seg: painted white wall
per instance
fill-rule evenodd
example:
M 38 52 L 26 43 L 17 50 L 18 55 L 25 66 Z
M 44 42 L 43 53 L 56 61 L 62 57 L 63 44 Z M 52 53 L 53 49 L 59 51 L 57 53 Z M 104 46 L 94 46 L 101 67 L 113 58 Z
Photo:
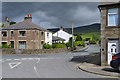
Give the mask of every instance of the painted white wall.
M 52 45 L 52 32 L 45 32 L 45 43 L 47 43 L 51 45 Z M 47 34 L 48 34 L 48 35 L 47 36 Z
M 65 43 L 69 42 L 69 38 L 73 36 L 72 35 L 62 30 L 59 30 L 59 31 L 53 34 L 53 36 L 55 36 L 65 39 L 64 43 L 65 41 Z

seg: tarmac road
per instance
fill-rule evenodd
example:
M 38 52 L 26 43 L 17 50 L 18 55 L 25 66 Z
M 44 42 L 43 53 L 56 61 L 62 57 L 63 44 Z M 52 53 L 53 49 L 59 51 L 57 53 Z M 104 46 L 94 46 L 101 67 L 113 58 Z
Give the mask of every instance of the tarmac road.
M 78 69 L 77 70 L 76 63 L 69 61 L 75 56 L 81 56 L 88 55 L 92 53 L 95 53 L 100 51 L 99 46 L 91 45 L 92 46 L 88 46 L 88 49 L 84 51 L 73 53 L 72 52 L 66 53 L 48 54 L 32 55 L 3 55 L 2 58 L 3 59 L 2 64 L 2 77 L 5 78 L 105 78 L 105 77 L 89 73 L 82 71 Z

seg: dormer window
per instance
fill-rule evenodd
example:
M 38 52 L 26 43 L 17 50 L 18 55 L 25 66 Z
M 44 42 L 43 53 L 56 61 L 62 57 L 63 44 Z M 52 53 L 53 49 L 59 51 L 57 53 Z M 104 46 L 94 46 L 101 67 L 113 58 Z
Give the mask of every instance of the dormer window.
M 26 36 L 26 31 L 19 31 L 20 36 L 23 37 L 21 36 Z
M 118 26 L 119 22 L 118 24 L 119 21 L 118 18 L 118 12 L 119 14 L 118 8 L 114 8 L 116 9 L 109 9 L 108 12 L 108 26 Z

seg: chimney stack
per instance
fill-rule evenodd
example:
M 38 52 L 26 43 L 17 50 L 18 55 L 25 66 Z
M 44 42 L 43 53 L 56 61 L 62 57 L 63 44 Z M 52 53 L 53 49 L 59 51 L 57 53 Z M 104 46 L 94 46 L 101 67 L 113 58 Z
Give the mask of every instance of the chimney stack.
M 27 17 L 24 17 L 24 21 L 25 20 L 32 22 L 32 17 L 31 13 L 29 17 L 29 13 Z
M 31 17 L 32 17 L 31 13 L 30 16 Z
M 8 21 L 8 17 L 6 17 L 5 22 L 5 26 L 9 26 L 10 24 L 9 19 Z
M 63 30 L 63 27 L 61 25 L 60 30 Z

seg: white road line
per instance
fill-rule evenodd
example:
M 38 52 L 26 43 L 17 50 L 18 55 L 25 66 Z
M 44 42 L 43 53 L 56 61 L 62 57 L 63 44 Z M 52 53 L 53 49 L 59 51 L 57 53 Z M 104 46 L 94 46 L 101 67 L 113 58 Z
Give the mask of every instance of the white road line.
M 13 60 L 11 59 L 5 59 L 8 61 Z
M 16 67 L 22 63 L 20 62 L 14 62 L 12 63 L 8 63 L 11 69 L 15 68 Z
M 38 60 L 37 63 L 39 63 L 40 59 L 41 58 L 36 59 Z
M 16 60 L 21 60 L 19 59 L 13 59 Z
M 27 58 L 21 58 L 21 60 L 27 60 Z
M 34 66 L 35 73 L 37 74 L 38 78 L 40 77 L 39 73 L 37 71 L 36 67 Z
M 33 60 L 35 58 L 28 58 L 28 60 Z

